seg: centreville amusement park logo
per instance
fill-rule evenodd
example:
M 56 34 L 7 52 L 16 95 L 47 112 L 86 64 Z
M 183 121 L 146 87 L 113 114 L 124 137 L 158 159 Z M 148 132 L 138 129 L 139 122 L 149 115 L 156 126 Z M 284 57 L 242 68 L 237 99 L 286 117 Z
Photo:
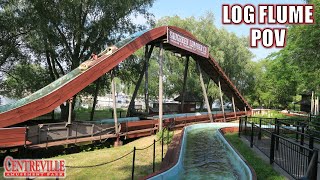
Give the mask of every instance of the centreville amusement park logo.
M 277 48 L 281 48 L 285 47 L 286 43 L 287 29 L 284 25 L 295 24 L 315 24 L 314 15 L 314 5 L 310 4 L 259 4 L 256 8 L 254 5 L 248 4 L 243 6 L 238 4 L 231 5 L 223 4 L 222 7 L 222 24 L 230 24 L 237 25 L 243 23 L 249 25 L 258 24 L 262 26 L 269 25 L 278 25 L 277 28 L 271 28 L 267 27 L 262 29 L 260 28 L 250 28 L 250 47 L 257 48 L 260 40 L 262 45 L 262 46 L 266 48 L 276 47 Z M 278 28 L 281 24 L 284 28 Z
M 51 178 L 60 178 L 58 177 L 64 178 L 66 174 L 65 161 L 66 160 L 53 160 L 31 159 L 13 159 L 12 157 L 8 156 L 7 156 L 4 161 L 3 168 L 4 166 L 4 172 L 3 176 L 6 178 L 30 178 L 34 177 Z

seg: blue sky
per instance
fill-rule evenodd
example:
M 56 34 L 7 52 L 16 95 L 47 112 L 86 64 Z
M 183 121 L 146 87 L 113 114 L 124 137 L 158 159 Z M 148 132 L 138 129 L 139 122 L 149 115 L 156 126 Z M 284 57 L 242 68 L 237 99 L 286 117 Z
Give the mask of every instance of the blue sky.
M 172 16 L 177 15 L 183 18 L 192 16 L 199 17 L 204 15 L 208 12 L 213 12 L 215 18 L 215 22 L 214 22 L 217 27 L 222 27 L 228 30 L 228 31 L 236 33 L 239 36 L 249 36 L 250 28 L 255 27 L 259 28 L 268 27 L 273 28 L 277 26 L 271 25 L 263 26 L 258 24 L 252 25 L 223 25 L 221 22 L 221 13 L 222 4 L 239 4 L 243 5 L 248 4 L 252 4 L 256 6 L 259 4 L 301 4 L 305 2 L 301 0 L 258 0 L 254 1 L 244 0 L 235 1 L 217 0 L 216 1 L 212 0 L 156 0 L 150 10 L 155 16 L 156 19 L 166 16 Z M 271 53 L 280 50 L 279 48 L 264 48 L 259 46 L 259 48 L 250 48 L 250 49 L 256 57 L 255 56 L 254 60 L 258 60 L 264 58 Z

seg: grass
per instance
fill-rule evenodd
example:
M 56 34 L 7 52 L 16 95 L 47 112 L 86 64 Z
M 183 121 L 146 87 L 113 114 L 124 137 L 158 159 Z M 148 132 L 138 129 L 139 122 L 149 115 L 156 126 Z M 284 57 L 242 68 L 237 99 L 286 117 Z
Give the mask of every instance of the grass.
M 139 148 L 143 148 L 153 144 L 153 140 L 158 138 L 154 135 L 152 136 L 144 137 L 131 142 L 122 146 L 112 148 L 108 148 L 86 152 L 74 153 L 76 154 L 62 155 L 50 159 L 64 159 L 67 166 L 78 166 L 93 165 L 97 164 L 111 161 L 116 159 L 132 151 L 134 147 Z M 127 156 L 117 161 L 111 163 L 96 167 L 88 168 L 66 168 L 66 179 L 78 179 L 76 180 L 99 179 L 118 180 L 131 179 L 133 152 Z M 140 179 L 152 173 L 153 146 L 143 150 L 136 151 L 135 162 L 135 179 Z M 156 143 L 156 171 L 160 169 L 161 157 L 161 146 L 160 141 Z M 164 154 L 167 150 L 167 147 L 168 146 L 164 145 Z M 0 168 L 0 173 L 3 174 L 3 168 Z
M 274 110 L 270 110 L 268 113 L 264 114 L 258 114 L 254 115 L 254 117 L 269 118 L 287 119 L 298 120 L 304 120 L 308 118 L 306 117 L 302 117 L 290 116 L 286 116 L 286 115 L 281 113 L 278 111 Z
M 229 133 L 225 135 L 226 138 L 238 151 L 247 161 L 255 171 L 257 176 L 257 179 L 274 180 L 283 180 L 287 178 L 283 176 L 276 172 L 271 165 L 267 163 L 263 160 L 248 146 L 242 142 L 239 138 L 237 133 Z
M 115 159 L 133 150 L 134 146 L 137 148 L 143 148 L 153 143 L 153 140 L 156 139 L 156 136 L 150 136 L 148 137 L 144 137 L 122 146 L 118 147 L 111 148 L 98 150 L 87 152 L 83 152 L 75 154 L 59 156 L 53 159 L 65 159 L 67 165 L 71 166 L 92 165 L 110 161 Z M 131 175 L 132 163 L 133 154 L 131 154 L 122 159 L 112 163 L 92 168 L 67 168 L 67 175 L 66 179 L 131 179 Z M 135 172 L 135 179 L 139 179 L 147 175 L 152 173 L 152 167 L 153 145 L 145 150 L 137 151 L 136 150 Z M 156 166 L 158 169 L 161 161 L 161 146 L 160 142 L 156 142 Z M 164 149 L 165 153 L 167 146 L 165 144 Z
M 155 171 L 160 170 L 162 147 L 160 138 L 162 133 L 158 133 L 154 135 L 137 139 L 122 146 L 109 148 L 99 149 L 97 147 L 88 149 L 83 146 L 82 152 L 68 155 L 60 155 L 49 159 L 64 159 L 67 166 L 91 166 L 99 164 L 104 164 L 94 167 L 74 168 L 70 167 L 66 167 L 66 179 L 105 179 L 131 179 L 133 156 L 133 150 L 136 146 L 134 179 L 141 179 L 146 176 L 153 173 L 153 146 L 154 140 L 158 140 L 155 144 Z M 164 129 L 163 139 L 164 137 L 163 156 L 164 157 L 167 151 L 167 140 L 170 144 L 175 133 L 180 133 L 180 131 L 168 131 Z M 0 169 L 0 174 L 3 174 L 4 170 L 1 166 Z

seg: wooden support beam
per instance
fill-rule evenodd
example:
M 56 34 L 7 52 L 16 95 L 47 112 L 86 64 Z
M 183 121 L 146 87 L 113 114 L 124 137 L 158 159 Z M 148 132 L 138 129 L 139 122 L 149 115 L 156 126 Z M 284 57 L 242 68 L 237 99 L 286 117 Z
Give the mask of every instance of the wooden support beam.
M 185 95 L 186 87 L 187 77 L 189 62 L 189 56 L 186 56 L 186 59 L 184 72 L 183 83 L 183 87 L 181 95 L 182 100 L 181 103 L 181 113 L 185 112 L 184 111 Z
M 145 93 L 145 112 L 147 112 L 148 114 L 149 110 L 149 102 L 148 87 L 148 69 L 149 63 L 145 63 L 145 85 L 144 89 Z M 145 61 L 149 60 L 148 59 L 147 55 L 148 53 L 148 45 L 146 45 L 145 48 Z
M 234 100 L 234 96 L 232 96 L 232 104 L 235 117 L 236 117 L 236 109 Z
M 223 115 L 224 119 L 225 122 L 226 120 L 224 108 L 223 96 L 221 86 L 220 79 L 219 77 L 218 83 L 220 95 L 220 102 Z
M 203 79 L 201 69 L 199 64 L 197 60 L 197 68 L 199 72 L 200 83 L 202 88 L 203 94 L 207 108 L 208 114 L 208 116 L 210 120 L 210 122 L 213 122 L 212 112 L 211 111 L 211 107 L 209 103 L 206 90 Z
M 144 63 L 145 67 L 144 66 L 145 70 L 145 104 L 146 112 L 149 113 L 149 100 L 148 85 L 149 75 L 148 77 L 149 62 L 154 46 L 155 45 L 151 45 L 150 50 L 148 45 L 146 45 L 145 48 L 145 65 Z
M 114 72 L 112 72 L 111 74 L 112 78 L 111 76 L 112 80 L 111 85 L 112 96 L 113 102 L 113 113 L 114 121 L 115 129 L 115 133 L 117 134 L 119 133 L 118 128 L 117 110 L 116 105 L 116 94 L 115 81 Z
M 160 42 L 160 46 L 158 47 L 160 47 L 159 58 L 158 56 L 159 60 L 159 102 L 158 100 L 159 104 L 159 131 L 162 131 L 163 125 L 162 126 L 163 122 L 163 46 L 162 42 Z

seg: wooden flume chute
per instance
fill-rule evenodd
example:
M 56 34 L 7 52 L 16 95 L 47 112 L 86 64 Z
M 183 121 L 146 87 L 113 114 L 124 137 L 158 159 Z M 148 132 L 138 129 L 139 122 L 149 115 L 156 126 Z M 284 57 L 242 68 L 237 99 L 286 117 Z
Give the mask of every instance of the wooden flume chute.
M 155 44 L 155 46 L 166 39 L 168 30 L 169 28 L 185 36 L 197 40 L 192 34 L 185 30 L 174 26 L 162 26 L 151 30 L 138 33 L 110 47 L 105 51 L 99 54 L 96 60 L 89 60 L 83 63 L 79 67 L 45 87 L 39 90 L 33 94 L 18 101 L 12 104 L 5 105 L 0 107 L 0 128 L 14 125 L 42 115 L 50 112 L 100 77 L 111 70 L 127 58 L 136 51 L 145 45 Z M 210 56 L 207 58 L 202 57 L 194 53 L 165 44 L 164 49 L 165 49 L 182 54 L 188 54 L 194 59 L 199 62 L 201 68 L 216 84 L 220 79 L 222 91 L 230 98 L 233 96 L 237 108 L 242 111 L 246 110 L 250 111 L 251 107 L 223 71 L 216 61 Z

